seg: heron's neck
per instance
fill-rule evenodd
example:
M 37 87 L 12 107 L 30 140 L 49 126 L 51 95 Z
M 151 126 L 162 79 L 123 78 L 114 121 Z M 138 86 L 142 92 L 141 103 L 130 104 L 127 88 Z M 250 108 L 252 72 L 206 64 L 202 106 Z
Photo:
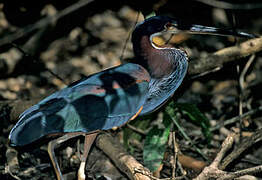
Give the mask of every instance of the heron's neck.
M 144 35 L 139 38 L 134 38 L 133 45 L 134 52 L 136 57 L 136 62 L 146 68 L 149 72 L 152 78 L 156 78 L 156 79 L 164 77 L 170 75 L 174 70 L 175 69 L 173 53 L 172 51 L 176 51 L 176 49 L 172 48 L 173 49 L 165 48 L 157 48 L 153 47 L 151 43 L 150 38 L 148 35 Z

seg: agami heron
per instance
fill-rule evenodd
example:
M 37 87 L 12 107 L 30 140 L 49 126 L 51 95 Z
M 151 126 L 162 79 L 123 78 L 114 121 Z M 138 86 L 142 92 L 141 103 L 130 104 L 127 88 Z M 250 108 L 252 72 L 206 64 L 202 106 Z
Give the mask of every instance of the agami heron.
M 187 24 L 179 22 L 172 18 L 164 16 L 154 16 L 138 24 L 132 34 L 132 40 L 135 57 L 133 62 L 105 70 L 87 77 L 74 83 L 67 87 L 49 96 L 25 111 L 20 115 L 19 120 L 10 133 L 9 137 L 11 146 L 22 146 L 30 144 L 44 137 L 55 136 L 59 138 L 49 142 L 48 147 L 48 152 L 56 173 L 57 179 L 61 180 L 63 177 L 54 154 L 54 150 L 57 144 L 61 143 L 71 138 L 81 135 L 85 136 L 84 152 L 81 158 L 81 163 L 78 173 L 79 179 L 85 179 L 84 171 L 86 159 L 90 148 L 98 132 L 102 130 L 106 130 L 121 126 L 133 119 L 138 115 L 143 115 L 154 111 L 166 102 L 180 85 L 186 74 L 188 65 L 186 53 L 179 49 L 163 46 L 156 46 L 151 39 L 155 36 L 165 32 L 177 33 L 183 31 L 190 33 L 204 34 L 231 35 L 250 38 L 254 36 L 241 32 L 197 25 Z

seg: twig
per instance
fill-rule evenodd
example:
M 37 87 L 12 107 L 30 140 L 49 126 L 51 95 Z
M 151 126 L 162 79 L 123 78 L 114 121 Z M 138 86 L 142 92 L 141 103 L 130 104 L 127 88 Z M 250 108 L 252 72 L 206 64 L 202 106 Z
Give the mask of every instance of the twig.
M 238 106 L 238 114 L 239 112 L 238 116 L 241 117 L 243 114 L 243 92 L 240 84 L 238 80 L 238 84 L 240 87 L 240 91 L 238 97 L 239 95 Z M 240 133 L 240 136 L 242 136 L 243 123 L 243 119 L 241 118 L 239 118 L 239 120 L 237 124 L 236 123 L 236 128 L 238 128 Z M 237 75 L 240 76 L 239 73 L 240 75 L 240 66 L 238 63 L 236 67 L 237 73 Z
M 172 132 L 173 146 L 174 154 L 173 158 L 174 156 L 174 164 L 172 168 L 173 172 L 172 170 L 172 179 L 177 179 L 182 178 L 187 179 L 186 176 L 187 173 L 183 168 L 179 160 L 183 159 L 181 157 L 183 156 L 180 150 L 179 151 L 179 146 L 177 142 L 176 141 L 175 132 Z M 181 172 L 182 176 L 176 177 L 175 173 L 176 169 L 176 164 L 177 164 L 179 169 Z
M 31 55 L 27 53 L 20 47 L 14 43 L 11 43 L 12 45 L 13 46 L 17 49 L 26 57 L 30 58 L 34 60 L 37 59 L 33 56 L 35 55 Z M 48 68 L 46 67 L 43 68 L 47 71 L 53 76 L 59 80 L 65 85 L 68 85 L 65 80 Z M 38 43 L 33 43 L 36 44 Z
M 194 180 L 207 180 L 212 178 L 216 178 L 217 179 L 222 176 L 226 174 L 227 173 L 223 171 L 218 169 L 218 166 L 225 154 L 232 146 L 234 141 L 234 136 L 236 135 L 232 133 L 226 138 L 222 144 L 220 152 L 217 155 L 213 162 L 200 173 Z
M 18 161 L 18 152 L 13 148 L 8 147 L 6 152 L 7 166 L 5 168 L 5 172 L 9 174 L 14 178 L 18 180 L 20 180 L 20 179 L 17 175 L 17 173 L 19 170 L 20 169 Z
M 179 132 L 181 132 L 181 133 L 186 140 L 190 142 L 195 150 L 206 160 L 208 160 L 208 158 L 202 153 L 200 149 L 195 146 L 193 142 L 190 138 L 185 132 L 183 129 L 176 120 L 176 119 L 170 116 L 170 117 L 174 123 L 177 128 L 178 128 Z
M 257 130 L 252 136 L 244 138 L 243 139 L 239 145 L 225 158 L 219 167 L 219 169 L 223 170 L 224 169 L 234 160 L 242 153 L 247 149 L 256 143 L 260 141 L 262 141 L 262 129 L 258 130 Z
M 224 126 L 235 123 L 236 122 L 240 119 L 239 118 L 243 119 L 244 118 L 255 114 L 261 111 L 262 111 L 262 106 L 261 106 L 256 109 L 251 110 L 245 113 L 239 117 L 239 116 L 234 117 L 230 119 L 226 120 L 222 123 L 218 124 L 215 126 L 210 128 L 210 131 L 214 131 L 217 130 L 223 126 Z
M 175 132 L 171 132 L 173 143 L 173 150 L 174 152 L 173 159 L 172 174 L 172 178 L 175 178 L 176 176 L 176 172 L 175 174 L 176 170 L 177 156 L 178 151 L 178 147 L 176 145 L 175 137 L 176 139 L 175 134 Z
M 127 127 L 132 130 L 142 135 L 147 135 L 147 132 L 144 131 L 129 124 L 127 124 Z
M 193 171 L 197 172 L 201 172 L 204 168 L 206 165 L 206 163 L 202 161 L 195 159 L 192 157 L 185 155 L 180 151 L 179 146 L 175 139 L 175 132 L 170 132 L 169 141 L 168 143 L 170 148 L 172 145 L 173 151 L 172 159 L 170 159 L 170 163 L 167 165 L 171 165 L 172 171 L 172 178 L 175 179 L 177 178 L 175 173 L 177 168 L 181 172 L 181 176 L 178 177 L 184 177 L 184 179 L 187 179 L 186 174 L 187 176 L 187 171 L 183 168 L 195 170 Z
M 244 96 L 245 86 L 246 88 L 245 83 L 245 76 L 250 66 L 254 60 L 255 59 L 255 55 L 253 54 L 249 59 L 241 73 L 240 74 L 240 69 L 239 65 L 237 66 L 239 75 L 239 82 L 238 80 L 240 89 L 239 98 L 239 117 L 241 117 L 243 114 L 243 110 L 244 106 L 243 108 L 244 102 L 243 104 L 244 98 Z M 244 118 L 239 118 L 239 123 L 240 135 L 242 136 L 243 123 L 243 119 Z
M 214 167 L 218 167 L 220 162 L 222 161 L 222 159 L 226 153 L 232 146 L 234 141 L 234 137 L 237 136 L 233 133 L 231 133 L 222 144 L 220 152 L 218 154 L 211 165 L 216 166 Z
M 7 164 L 5 171 L 12 177 L 17 180 L 21 180 L 22 179 L 12 173 L 10 170 L 9 164 L 8 166 Z
M 123 49 L 122 49 L 120 57 L 119 56 L 120 61 L 122 61 L 124 56 L 124 53 L 126 49 L 128 41 L 129 40 L 131 35 L 131 31 L 129 32 L 124 45 Z M 136 28 L 135 27 L 138 21 L 140 14 L 140 12 L 138 12 L 137 15 L 135 22 L 132 28 L 132 30 Z
M 258 166 L 256 166 L 251 168 L 243 169 L 245 170 L 240 170 L 235 172 L 229 173 L 220 178 L 217 179 L 219 180 L 223 180 L 221 179 L 225 180 L 227 179 L 229 180 L 242 176 L 249 174 L 250 176 L 250 174 L 254 174 L 260 172 L 262 172 L 262 165 Z
M 249 59 L 245 66 L 240 75 L 239 81 L 242 92 L 244 90 L 246 86 L 245 81 L 245 77 L 248 70 L 253 62 L 255 58 L 255 54 L 253 54 Z
M 22 59 L 26 59 L 28 64 L 39 62 L 39 58 L 36 57 L 42 52 L 43 48 L 43 43 L 42 43 L 45 37 L 49 35 L 54 26 L 53 24 L 45 24 L 45 26 L 42 26 L 42 28 L 38 30 L 35 34 L 31 36 L 25 44 L 21 47 L 16 44 L 12 42 L 11 41 L 12 46 L 16 48 L 19 52 L 18 52 L 14 49 L 10 50 L 6 53 L 1 54 L 6 57 L 5 60 L 7 65 L 7 69 L 6 73 L 0 75 L 5 76 L 9 75 L 10 74 L 14 71 L 16 66 Z M 66 85 L 67 85 L 65 81 L 60 77 L 49 69 L 43 65 L 42 69 L 47 70 L 50 74 L 54 76 Z M 7 56 L 12 52 L 18 55 L 16 56 Z M 48 14 L 47 13 L 47 17 L 51 17 L 54 15 Z M 24 57 L 21 56 L 23 55 Z M 1 72 L 1 67 L 0 70 Z
M 186 172 L 182 166 L 182 165 L 178 160 L 177 162 L 178 166 L 182 174 L 183 175 L 180 177 L 185 177 L 183 178 L 187 180 L 189 178 L 186 177 L 187 173 L 187 170 Z
M 212 73 L 219 71 L 222 67 L 217 67 L 215 68 L 202 73 L 195 75 L 190 77 L 190 80 L 193 80 L 206 75 Z
M 235 139 L 240 136 L 233 133 L 232 133 L 226 138 L 222 144 L 221 150 L 220 151 L 217 155 L 213 162 L 201 172 L 202 173 L 193 180 L 206 180 L 214 178 L 220 180 L 232 179 L 245 175 L 256 174 L 254 173 L 262 172 L 262 165 L 234 172 L 229 172 L 223 171 L 227 166 L 230 163 L 238 157 L 243 152 L 251 146 L 258 142 L 262 140 L 262 129 L 260 129 L 255 132 L 252 136 L 248 137 L 241 142 L 237 147 L 235 147 L 233 151 L 222 161 L 223 157 L 225 156 L 227 152 L 232 146 L 235 140 Z

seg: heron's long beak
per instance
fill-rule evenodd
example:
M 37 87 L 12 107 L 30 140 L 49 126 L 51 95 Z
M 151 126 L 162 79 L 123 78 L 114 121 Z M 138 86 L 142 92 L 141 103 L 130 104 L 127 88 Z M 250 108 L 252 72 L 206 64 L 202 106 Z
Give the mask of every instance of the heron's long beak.
M 251 34 L 247 33 L 231 29 L 225 29 L 213 27 L 204 26 L 200 25 L 190 24 L 185 24 L 179 23 L 176 21 L 173 22 L 175 23 L 171 23 L 172 26 L 175 32 L 181 31 L 186 33 L 195 34 L 206 34 L 210 35 L 229 36 L 233 36 L 245 38 L 255 38 L 258 36 Z M 172 32 L 172 28 L 170 28 L 171 33 Z

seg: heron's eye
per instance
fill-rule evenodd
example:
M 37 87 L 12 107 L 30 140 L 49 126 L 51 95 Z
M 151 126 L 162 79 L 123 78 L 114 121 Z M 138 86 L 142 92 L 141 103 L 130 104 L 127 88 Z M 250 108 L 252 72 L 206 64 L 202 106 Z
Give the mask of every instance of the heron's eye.
M 174 26 L 169 22 L 165 24 L 164 27 L 166 30 L 170 30 L 174 28 Z

